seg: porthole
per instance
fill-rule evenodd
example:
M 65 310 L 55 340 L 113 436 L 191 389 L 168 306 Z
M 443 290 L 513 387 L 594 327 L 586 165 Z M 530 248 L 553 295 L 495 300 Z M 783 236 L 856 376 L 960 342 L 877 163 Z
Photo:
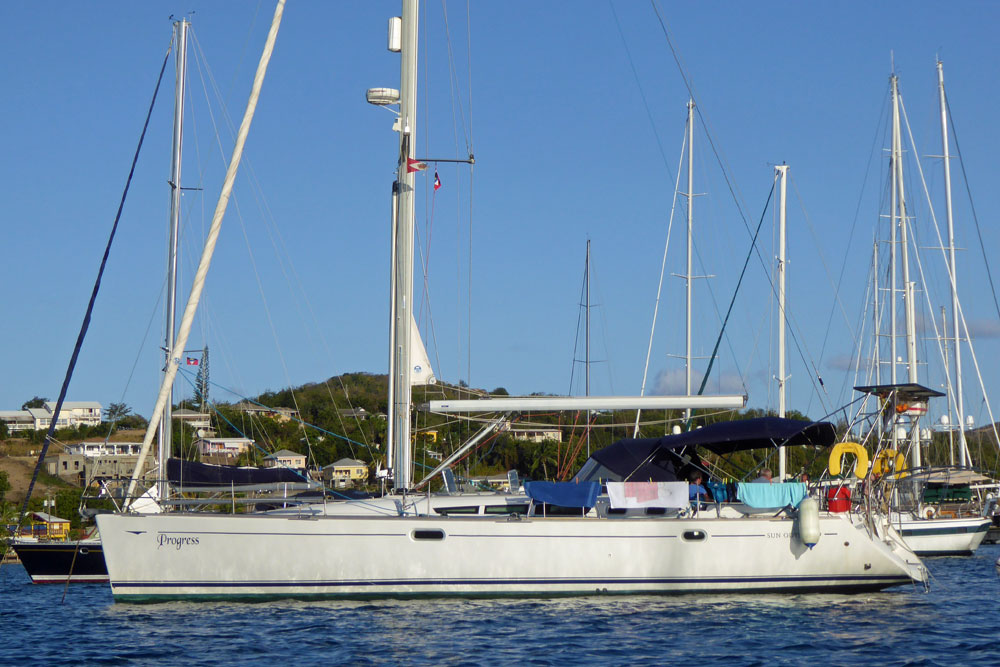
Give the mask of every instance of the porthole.
M 706 539 L 707 535 L 705 531 L 699 530 L 689 530 L 683 532 L 682 537 L 686 541 L 702 541 Z
M 443 540 L 445 536 L 444 531 L 439 529 L 419 529 L 412 532 L 412 536 L 414 540 Z

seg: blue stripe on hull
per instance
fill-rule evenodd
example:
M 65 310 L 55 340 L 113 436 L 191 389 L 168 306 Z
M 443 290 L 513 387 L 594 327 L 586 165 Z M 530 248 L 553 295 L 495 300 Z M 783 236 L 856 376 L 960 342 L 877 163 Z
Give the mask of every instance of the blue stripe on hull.
M 873 575 L 834 575 L 830 576 L 768 577 L 742 577 L 623 579 L 472 580 L 321 581 L 292 583 L 271 581 L 253 582 L 145 582 L 123 583 L 112 587 L 115 601 L 136 603 L 175 600 L 202 600 L 257 601 L 282 598 L 323 599 L 419 598 L 430 597 L 496 597 L 614 595 L 641 594 L 653 595 L 745 591 L 748 584 L 755 584 L 754 592 L 802 593 L 807 592 L 855 592 L 872 591 L 913 582 L 909 577 Z M 461 586 L 465 585 L 531 586 L 531 590 L 505 591 L 451 591 L 445 590 L 396 592 L 386 591 L 386 587 L 410 586 L 415 587 Z M 643 586 L 656 585 L 732 585 L 723 588 L 701 589 L 646 590 Z M 566 584 L 587 585 L 594 590 L 554 591 L 549 586 Z M 372 592 L 352 592 L 340 593 L 315 590 L 327 588 L 368 587 Z M 227 589 L 231 592 L 197 593 L 178 592 L 182 588 Z M 247 592 L 248 588 L 293 589 L 279 593 Z M 115 588 L 146 589 L 143 593 L 117 593 Z M 639 587 L 622 589 L 621 585 L 633 585 Z
M 974 526 L 931 528 L 903 529 L 901 532 L 902 536 L 917 536 L 958 535 L 974 534 L 987 531 L 989 527 L 990 523 L 984 523 Z

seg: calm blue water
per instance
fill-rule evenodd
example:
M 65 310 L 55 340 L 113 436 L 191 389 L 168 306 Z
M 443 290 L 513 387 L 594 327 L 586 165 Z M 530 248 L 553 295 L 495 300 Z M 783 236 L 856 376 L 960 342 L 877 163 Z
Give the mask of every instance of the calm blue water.
M 834 664 L 946 665 L 976 661 L 987 665 L 1000 663 L 1000 583 L 994 567 L 1000 546 L 983 546 L 973 558 L 928 559 L 933 579 L 930 593 L 906 587 L 877 594 L 583 598 L 539 600 L 472 600 L 226 604 L 171 603 L 145 606 L 114 604 L 105 585 L 72 585 L 63 604 L 63 585 L 32 586 L 19 564 L 0 567 L 0 664 L 260 664 L 293 663 L 411 664 L 432 663 L 450 665 L 501 664 L 555 665 L 568 663 L 657 664 L 678 660 L 691 664 Z

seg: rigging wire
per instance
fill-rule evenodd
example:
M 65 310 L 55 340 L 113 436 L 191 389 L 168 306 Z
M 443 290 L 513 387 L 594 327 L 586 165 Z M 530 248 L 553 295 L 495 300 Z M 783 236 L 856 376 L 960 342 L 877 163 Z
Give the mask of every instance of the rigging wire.
M 568 395 L 574 395 L 574 383 L 576 366 L 580 363 L 587 363 L 586 357 L 583 361 L 577 357 L 580 340 L 581 321 L 585 317 L 587 305 L 585 295 L 589 281 L 592 293 L 598 289 L 593 278 L 596 271 L 592 255 L 590 260 L 590 274 L 585 268 L 581 286 L 581 292 L 577 310 L 578 314 L 573 349 Z M 606 314 L 602 306 L 604 301 L 599 293 L 596 305 L 592 300 L 589 305 L 591 310 L 597 309 L 600 314 L 601 340 L 604 350 L 604 359 L 589 359 L 590 365 L 601 363 L 608 363 L 608 372 L 609 394 L 614 395 L 614 381 L 610 361 L 610 353 L 607 346 L 608 337 L 607 332 L 607 321 Z
M 604 356 L 604 360 L 592 360 L 592 363 L 607 363 L 608 390 L 611 395 L 615 395 L 614 380 L 614 371 L 608 346 L 607 314 L 602 305 L 605 301 L 601 287 L 601 282 L 597 281 L 599 315 L 599 319 L 601 334 L 601 343 L 603 348 Z M 595 272 L 592 261 L 592 267 L 591 271 L 592 277 Z
M 619 17 L 615 9 L 613 0 L 608 0 L 609 7 L 613 15 L 616 27 L 627 57 L 632 73 L 652 130 L 663 163 L 669 177 L 673 179 L 674 175 L 671 173 L 670 168 L 661 138 L 657 130 L 658 124 L 655 120 L 651 110 L 643 87 L 639 78 L 637 70 L 620 22 Z
M 768 264 L 765 260 L 756 242 L 760 228 L 759 223 L 756 232 L 751 232 L 750 225 L 745 212 L 746 206 L 735 184 L 730 176 L 728 165 L 714 140 L 710 122 L 697 101 L 693 85 L 675 46 L 666 22 L 655 0 L 649 0 L 660 25 L 676 65 L 691 99 L 696 102 L 695 109 L 704 126 L 706 137 L 722 173 L 740 218 L 752 241 L 750 255 L 755 254 L 771 289 L 772 294 L 776 294 L 776 287 L 773 282 Z M 702 383 L 702 392 L 707 381 L 707 372 Z M 727 322 L 732 311 L 732 303 L 726 317 Z M 709 368 L 714 364 L 714 352 L 710 361 Z M 725 335 L 725 323 L 720 335 Z M 799 344 L 793 332 L 793 339 Z M 739 281 L 742 282 L 742 273 Z M 736 290 L 740 289 L 738 284 Z
M 1000 304 L 986 251 L 981 228 L 975 207 L 961 149 L 959 145 L 957 133 L 948 100 L 946 95 L 945 102 L 955 144 L 956 152 L 965 184 L 971 212 L 980 244 L 980 248 L 982 253 L 995 308 L 1000 318 Z
M 257 286 L 264 312 L 276 350 L 295 409 L 301 410 L 291 382 L 286 361 L 280 344 L 255 257 L 238 197 L 232 199 L 236 209 L 236 215 L 248 252 L 248 257 Z M 249 157 L 245 157 L 244 161 L 251 183 L 255 186 L 253 190 L 258 207 L 266 220 L 273 220 L 273 216 L 269 217 L 270 209 L 263 200 L 262 191 Z M 200 45 L 196 40 L 196 49 L 201 56 L 209 79 L 218 97 L 223 119 L 231 133 L 235 129 L 226 107 L 222 102 L 221 94 Z M 216 137 L 216 143 L 223 162 L 226 160 L 225 153 L 215 119 L 215 114 L 211 112 L 211 104 L 207 103 Z M 270 226 L 265 226 L 276 254 L 279 258 L 279 265 L 287 283 L 290 283 L 284 263 L 280 261 L 280 255 Z M 311 443 L 308 439 L 308 433 L 303 431 L 308 449 L 311 456 Z M 204 78 L 202 78 L 203 90 L 208 103 L 208 96 Z M 202 72 L 201 66 L 197 71 Z
M 571 358 L 571 366 L 569 386 L 567 394 L 572 396 L 573 392 L 576 366 L 579 362 L 578 355 L 578 350 L 581 326 L 581 321 L 585 318 L 584 309 L 590 304 L 585 304 L 588 276 L 588 269 L 585 267 L 581 283 L 580 294 L 578 303 L 576 328 L 574 336 L 574 343 Z
M 723 174 L 726 183 L 748 235 L 755 236 L 751 233 L 749 222 L 744 211 L 745 207 L 742 203 L 742 198 L 738 193 L 736 186 L 729 175 L 728 165 L 717 147 L 710 129 L 711 125 L 708 119 L 703 113 L 694 91 L 694 87 L 688 75 L 678 52 L 675 47 L 667 24 L 654 0 L 649 0 L 660 25 L 680 74 L 691 99 L 696 102 L 695 109 L 705 128 L 705 133 L 717 161 Z M 760 260 L 765 273 L 769 272 L 761 256 Z
M 298 296 L 293 302 L 302 321 L 310 320 L 328 359 L 333 359 L 332 351 L 311 301 L 293 262 L 289 260 L 290 254 L 280 228 L 275 224 L 273 211 L 263 193 L 263 189 L 251 161 L 245 156 L 244 161 L 249 179 L 254 186 L 252 191 L 263 220 L 267 222 L 264 227 L 277 259 L 279 268 L 291 293 Z M 294 389 L 265 293 L 238 199 L 234 197 L 238 217 L 262 302 L 292 401 L 295 409 L 300 410 L 298 398 Z M 222 109 L 224 119 L 231 132 L 235 128 L 222 100 L 221 91 L 203 53 L 200 43 L 195 38 L 195 44 L 201 57 L 199 71 L 206 100 L 209 98 L 205 74 Z M 336 378 L 350 409 L 354 407 L 342 376 L 338 375 L 323 382 L 332 403 L 337 405 L 330 382 Z M 364 441 L 363 445 L 374 461 L 376 457 L 365 432 L 355 414 L 356 425 Z M 218 125 L 210 103 L 208 106 L 220 154 L 226 159 L 219 137 Z M 307 447 L 311 454 L 311 444 L 308 440 L 308 432 L 303 434 L 307 439 Z M 337 411 L 341 426 L 344 429 L 343 416 Z M 303 302 L 309 317 L 302 310 Z M 351 456 L 357 456 L 352 447 Z
M 451 37 L 446 0 L 441 0 L 449 65 L 449 81 L 452 88 L 452 96 L 453 104 L 458 106 L 458 119 L 461 123 L 455 123 L 455 131 L 460 127 L 464 136 L 467 153 L 472 154 L 471 141 L 471 131 L 466 129 L 465 116 L 461 97 L 455 94 L 455 90 L 458 86 L 458 77 Z M 470 68 L 469 86 L 471 92 L 471 65 Z M 471 42 L 470 40 L 469 51 L 471 60 Z M 466 31 L 471 34 L 471 29 Z
M 753 255 L 759 233 L 774 192 L 775 185 L 772 181 L 772 186 L 770 191 L 752 240 L 751 249 L 748 253 L 744 263 L 731 300 L 721 327 L 720 333 L 714 346 L 713 351 L 709 358 L 709 365 L 704 375 L 698 391 L 698 395 L 702 395 L 706 385 L 720 344 L 722 339 L 737 296 L 742 283 L 750 260 Z
M 879 241 L 881 215 L 879 214 L 872 229 L 872 244 L 873 258 L 866 275 L 866 284 L 869 285 L 871 300 L 866 293 L 865 301 L 860 305 L 858 342 L 854 361 L 854 371 L 855 379 L 853 386 L 858 386 L 857 378 L 861 371 L 863 340 L 860 333 L 864 326 L 869 303 L 873 304 L 878 298 L 878 293 L 888 288 L 877 289 L 879 284 L 889 285 L 889 262 L 883 264 L 881 273 L 882 281 L 878 282 L 880 276 L 876 274 L 876 261 L 879 251 L 879 246 L 892 241 Z M 877 312 L 873 312 L 871 352 L 870 360 L 866 365 L 866 377 L 871 382 L 880 382 L 882 363 L 894 363 L 894 361 L 882 362 L 880 352 L 883 338 L 894 334 L 882 334 L 882 324 L 888 315 L 884 312 L 887 308 L 884 298 Z M 888 205 L 891 188 L 890 179 L 887 178 L 881 189 L 878 211 L 885 210 Z M 839 395 L 844 396 L 847 392 L 851 374 L 845 372 Z M 882 131 L 888 132 L 887 124 Z M 891 293 L 889 299 L 896 298 Z
M 971 343 L 971 339 L 961 302 L 958 301 L 958 315 L 965 333 L 982 394 L 989 416 L 993 433 L 1000 444 L 1000 437 L 988 398 L 974 346 Z M 921 165 L 916 161 L 917 167 L 929 208 L 929 213 L 932 220 L 942 258 L 946 266 L 950 266 L 945 254 L 945 248 L 940 229 L 933 208 Z M 922 281 L 925 287 L 924 291 L 929 310 L 933 313 L 933 307 L 930 301 L 930 296 L 926 289 L 922 264 L 919 257 L 919 253 L 915 252 Z M 938 332 L 936 318 L 932 316 L 931 320 L 941 356 L 945 359 L 945 352 L 942 345 L 942 340 Z M 906 110 L 900 101 L 902 111 L 911 145 L 915 145 Z M 946 373 L 947 385 L 957 413 L 957 402 L 953 394 L 950 373 Z M 950 289 L 957 290 L 956 279 L 953 271 L 949 270 Z M 957 340 L 956 345 L 961 343 Z M 916 240 L 914 236 L 914 245 Z
M 861 209 L 864 197 L 865 187 L 868 182 L 875 156 L 875 148 L 878 143 L 878 137 L 884 133 L 888 115 L 888 106 L 887 102 L 889 93 L 887 89 L 880 105 L 879 118 L 872 141 L 862 183 L 862 187 L 855 207 L 855 211 L 848 237 L 846 249 L 835 288 L 835 299 L 831 306 L 820 351 L 820 362 L 822 363 L 831 331 L 834 314 L 838 306 L 843 314 L 848 330 L 851 331 L 851 324 L 840 298 L 840 292 L 842 287 L 855 232 L 859 221 Z M 854 342 L 855 348 L 860 348 L 859 339 L 855 338 Z
M 685 154 L 687 135 L 685 131 L 680 154 L 672 201 L 668 220 L 664 250 L 661 262 L 661 268 L 654 306 L 650 335 L 648 343 L 640 390 L 640 396 L 644 396 L 648 374 L 649 365 L 661 298 L 672 228 L 678 199 L 680 172 Z M 641 409 L 636 411 L 636 418 L 632 437 L 638 437 Z
M 164 57 L 140 136 L 131 164 L 118 208 L 99 268 L 84 317 L 52 416 L 48 430 L 31 477 L 16 525 L 20 526 L 27 512 L 30 499 L 50 444 L 53 440 L 59 417 L 72 376 L 90 324 L 91 318 L 102 280 L 119 224 L 138 160 L 141 151 L 168 60 L 173 47 L 173 38 Z M 6 554 L 9 544 L 4 544 L 3 555 Z
M 360 447 L 365 447 L 365 444 L 352 439 L 346 436 L 325 429 L 317 425 L 293 416 L 289 416 L 290 420 L 294 421 L 303 427 L 307 427 L 315 430 L 325 435 L 328 435 Z M 275 409 L 274 408 L 242 394 L 234 389 L 212 381 L 208 381 L 210 385 L 255 406 L 271 410 Z M 195 385 L 191 379 L 194 374 L 182 368 L 181 375 L 193 386 Z M 242 435 L 244 435 L 243 431 L 237 427 L 228 420 L 225 421 Z M 213 409 L 217 411 L 215 402 L 213 402 Z

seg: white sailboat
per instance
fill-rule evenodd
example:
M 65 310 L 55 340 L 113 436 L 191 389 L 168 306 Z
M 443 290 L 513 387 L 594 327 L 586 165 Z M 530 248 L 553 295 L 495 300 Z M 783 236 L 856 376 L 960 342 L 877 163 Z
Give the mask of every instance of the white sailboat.
M 887 482 L 897 487 L 889 494 L 895 508 L 890 515 L 892 524 L 912 549 L 920 556 L 972 555 L 985 538 L 992 519 L 983 516 L 980 507 L 972 503 L 961 503 L 945 506 L 928 491 L 953 475 L 946 469 L 926 468 L 921 456 L 921 442 L 929 440 L 929 431 L 920 428 L 920 420 L 927 413 L 928 399 L 947 395 L 918 384 L 918 368 L 915 315 L 916 287 L 909 274 L 908 218 L 902 164 L 903 149 L 900 122 L 900 99 L 897 76 L 890 78 L 892 97 L 892 147 L 891 151 L 892 231 L 890 262 L 890 308 L 888 337 L 890 341 L 890 384 L 878 384 L 879 368 L 878 341 L 875 346 L 876 385 L 856 389 L 877 396 L 882 417 L 874 421 L 871 439 L 876 448 L 875 455 L 894 461 L 904 450 L 910 453 L 909 470 L 904 473 L 901 456 Z M 950 177 L 947 119 L 942 65 L 939 61 L 938 70 L 948 227 L 948 265 L 954 326 L 954 343 L 956 387 L 948 379 L 948 387 L 959 416 L 959 472 L 971 472 L 971 462 L 965 440 L 962 402 L 960 316 L 955 270 L 955 250 L 951 206 Z M 897 255 L 901 266 L 905 326 L 907 382 L 903 383 L 897 377 L 896 333 Z M 877 300 L 875 306 L 876 323 L 879 317 Z
M 927 580 L 922 564 L 877 516 L 819 513 L 814 503 L 808 509 L 752 514 L 732 509 L 694 513 L 690 507 L 661 508 L 641 515 L 612 513 L 597 499 L 601 484 L 583 479 L 563 487 L 529 487 L 530 509 L 474 515 L 420 513 L 399 506 L 389 515 L 342 513 L 345 503 L 321 512 L 222 514 L 186 513 L 102 515 L 99 519 L 114 599 L 129 601 L 176 599 L 257 599 L 267 597 L 373 597 L 670 593 L 698 591 L 832 591 L 871 590 Z M 401 91 L 380 89 L 368 95 L 400 106 L 395 128 L 400 132 L 391 297 L 390 422 L 394 487 L 403 499 L 410 498 L 410 382 L 415 353 L 411 350 L 413 175 L 409 167 L 415 161 L 417 0 L 403 0 L 402 17 L 390 21 L 390 50 L 401 52 Z M 500 398 L 483 401 L 444 401 L 432 406 L 435 410 L 519 410 L 525 399 Z M 744 397 L 657 397 L 654 404 L 671 408 L 742 404 Z M 636 400 L 592 397 L 586 400 L 547 398 L 540 400 L 577 409 L 635 405 Z M 197 280 L 175 344 L 183 348 L 190 309 L 199 289 Z M 275 21 L 279 20 L 284 0 L 279 0 Z M 218 208 L 212 228 L 222 221 Z M 273 44 L 273 27 L 265 54 Z M 238 160 L 239 140 L 231 171 Z

